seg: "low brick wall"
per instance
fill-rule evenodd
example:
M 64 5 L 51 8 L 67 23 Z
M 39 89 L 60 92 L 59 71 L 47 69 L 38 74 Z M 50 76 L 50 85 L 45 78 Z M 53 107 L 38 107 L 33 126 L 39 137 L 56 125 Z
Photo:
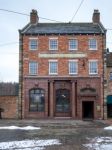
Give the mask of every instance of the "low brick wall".
M 1 117 L 4 119 L 16 119 L 17 117 L 17 102 L 18 96 L 0 96 L 0 108 L 1 108 L 5 111 L 1 112 Z

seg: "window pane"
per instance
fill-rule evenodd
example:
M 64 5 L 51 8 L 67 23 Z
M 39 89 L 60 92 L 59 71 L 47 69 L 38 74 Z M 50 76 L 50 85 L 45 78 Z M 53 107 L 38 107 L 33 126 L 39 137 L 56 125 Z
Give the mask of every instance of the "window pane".
M 30 62 L 29 65 L 29 73 L 32 75 L 36 75 L 37 73 L 37 68 L 38 70 L 37 65 L 37 63 L 35 62 Z
M 110 72 L 110 80 L 112 80 L 112 72 Z
M 77 74 L 77 70 L 78 66 L 77 67 L 77 62 L 72 61 L 70 62 L 69 63 L 69 74 Z
M 39 112 L 43 112 L 44 110 L 45 105 L 45 91 L 43 90 L 41 90 L 39 89 L 40 90 L 37 89 L 33 90 L 34 91 L 35 91 L 32 95 L 32 89 L 29 93 L 29 109 L 30 111 L 34 111 L 35 113 L 35 111 Z M 44 94 L 41 94 L 41 93 L 41 91 L 43 91 Z M 40 91 L 38 94 L 37 91 Z
M 40 93 L 40 89 L 36 89 L 35 92 L 35 94 L 39 94 Z
M 97 62 L 93 61 L 94 62 L 90 62 L 89 65 L 89 70 L 90 74 L 97 74 L 98 73 L 98 69 Z
M 69 50 L 77 50 L 78 43 L 76 39 L 70 39 L 69 42 Z
M 60 89 L 56 91 L 56 112 L 69 112 L 70 110 L 70 91 L 66 89 Z
M 49 73 L 52 74 L 57 74 L 57 62 L 49 62 Z
M 90 39 L 89 42 L 89 49 L 95 49 L 96 51 L 97 47 L 97 43 L 96 39 Z
M 38 47 L 37 43 L 37 39 L 30 39 L 29 46 L 31 51 L 32 50 L 37 50 L 37 45 Z
M 58 40 L 56 39 L 50 39 L 49 44 L 49 49 L 52 50 L 58 50 Z

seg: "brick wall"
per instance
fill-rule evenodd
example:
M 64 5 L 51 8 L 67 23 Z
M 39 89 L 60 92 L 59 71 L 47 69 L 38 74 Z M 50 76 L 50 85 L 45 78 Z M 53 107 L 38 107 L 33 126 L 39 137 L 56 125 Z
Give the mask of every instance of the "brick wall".
M 90 101 L 94 102 L 94 117 L 95 119 L 99 119 L 103 118 L 103 103 L 101 93 L 101 79 L 99 78 L 74 78 L 76 79 L 72 78 L 52 78 L 53 84 L 53 94 L 52 106 L 50 106 L 50 97 L 52 94 L 49 90 L 50 90 L 50 82 L 49 84 L 50 79 L 44 78 L 45 79 L 40 78 L 42 79 L 35 78 L 37 79 L 26 78 L 24 82 L 24 87 L 25 99 L 24 97 L 25 102 L 22 107 L 23 109 L 24 114 L 23 118 L 45 118 L 50 117 L 50 110 L 53 109 L 53 116 L 57 116 L 57 114 L 55 111 L 56 89 L 65 88 L 63 89 L 68 89 L 71 91 L 72 91 L 71 94 L 70 102 L 72 105 L 73 98 L 72 96 L 74 92 L 74 97 L 77 98 L 77 104 L 75 104 L 75 107 L 77 107 L 77 116 L 73 117 L 77 119 L 82 119 L 82 102 L 86 101 Z M 45 112 L 29 112 L 29 90 L 33 88 L 41 88 L 45 90 Z M 88 86 L 96 90 L 96 91 L 95 95 L 90 95 L 92 94 L 91 92 L 87 95 L 83 95 L 81 96 L 80 90 L 87 87 Z M 77 96 L 75 92 L 76 89 L 72 90 L 72 82 L 73 80 L 76 81 L 77 81 L 77 87 L 74 88 L 77 88 Z M 72 110 L 73 104 L 72 106 L 71 104 L 71 112 Z M 58 114 L 60 117 L 61 115 L 62 114 Z
M 112 95 L 112 80 L 110 80 L 110 72 L 112 72 L 112 68 L 111 67 L 107 67 L 107 92 L 108 90 L 107 95 Z
M 18 97 L 16 96 L 0 96 L 0 108 L 4 109 L 4 112 L 2 112 L 2 118 L 4 119 L 8 118 L 9 119 L 16 119 L 17 117 L 17 101 Z
M 32 37 L 30 36 L 23 36 L 23 47 L 24 51 L 23 60 L 23 76 L 28 75 L 29 65 L 28 67 L 29 61 L 36 61 L 39 63 L 38 74 L 40 76 L 48 76 L 49 74 L 48 64 L 48 60 L 53 59 L 53 58 L 39 58 L 38 55 L 40 53 L 44 53 L 49 54 L 56 53 L 60 54 L 61 53 L 66 54 L 71 53 L 76 54 L 83 53 L 87 54 L 87 57 L 78 59 L 78 65 L 79 71 L 78 76 L 89 76 L 88 71 L 88 63 L 90 59 L 96 59 L 99 61 L 98 64 L 98 74 L 102 77 L 103 69 L 102 49 L 104 49 L 103 40 L 104 37 L 100 35 L 76 35 L 70 36 L 66 35 L 62 36 L 63 35 L 53 36 L 48 36 L 42 35 L 44 36 L 32 36 L 38 38 L 38 50 L 33 51 L 29 50 L 29 37 Z M 57 59 L 58 61 L 58 75 L 61 76 L 69 76 L 68 69 L 68 60 L 71 58 L 54 58 Z M 51 38 L 52 37 L 58 37 L 58 50 L 54 52 L 49 50 L 49 38 Z M 78 50 L 76 51 L 69 51 L 68 44 L 68 40 L 71 38 L 76 38 L 78 41 Z M 90 38 L 94 38 L 94 36 L 97 40 L 98 46 L 98 50 L 89 50 L 88 45 L 88 39 Z M 83 67 L 82 68 L 83 61 L 85 62 L 85 66 Z

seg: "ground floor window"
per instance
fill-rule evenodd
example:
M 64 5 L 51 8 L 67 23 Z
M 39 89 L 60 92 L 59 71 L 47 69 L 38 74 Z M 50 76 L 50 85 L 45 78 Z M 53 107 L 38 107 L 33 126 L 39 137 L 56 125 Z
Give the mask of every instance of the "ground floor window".
M 29 111 L 34 112 L 43 112 L 45 107 L 45 91 L 42 89 L 31 89 L 29 92 Z
M 69 112 L 70 110 L 70 91 L 66 89 L 59 89 L 57 90 L 56 91 L 56 112 Z

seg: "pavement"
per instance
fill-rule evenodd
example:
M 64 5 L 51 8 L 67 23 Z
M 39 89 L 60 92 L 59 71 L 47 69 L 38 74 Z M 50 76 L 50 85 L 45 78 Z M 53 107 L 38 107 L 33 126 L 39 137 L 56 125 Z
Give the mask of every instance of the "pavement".
M 67 126 L 75 126 L 73 127 L 82 126 L 103 126 L 110 125 L 112 124 L 112 120 L 111 119 L 109 120 L 85 120 L 87 121 L 80 120 L 66 119 L 60 118 L 62 119 L 58 118 L 60 119 L 21 119 L 23 120 L 19 119 L 15 120 L 16 119 L 0 119 L 0 126 L 5 125 L 22 125 L 20 126 L 25 125 L 34 125 L 45 126 L 43 127 L 48 126 L 58 126 L 56 125 L 62 126 L 60 125 Z
M 49 150 L 89 150 L 88 148 L 83 145 L 88 143 L 88 139 L 93 139 L 97 137 L 103 137 L 107 138 L 108 137 L 112 137 L 112 131 L 105 131 L 104 128 L 108 126 L 112 125 L 112 120 L 102 120 L 84 121 L 80 120 L 64 119 L 48 119 L 28 120 L 11 120 L 1 119 L 0 122 L 0 127 L 7 126 L 17 126 L 21 127 L 30 126 L 40 127 L 42 129 L 38 130 L 29 131 L 11 130 L 0 130 L 0 146 L 2 142 L 7 142 L 16 140 L 17 141 L 22 141 L 27 139 L 30 140 L 49 140 L 54 139 L 59 140 L 59 142 L 60 144 L 49 145 L 42 147 L 40 147 L 40 149 L 36 147 L 34 148 L 29 148 L 27 147 L 28 150 L 33 150 L 31 149 L 38 150 L 42 149 Z M 93 149 L 91 147 L 91 150 L 96 150 L 95 148 Z M 16 149 L 21 150 L 18 148 L 13 148 Z

